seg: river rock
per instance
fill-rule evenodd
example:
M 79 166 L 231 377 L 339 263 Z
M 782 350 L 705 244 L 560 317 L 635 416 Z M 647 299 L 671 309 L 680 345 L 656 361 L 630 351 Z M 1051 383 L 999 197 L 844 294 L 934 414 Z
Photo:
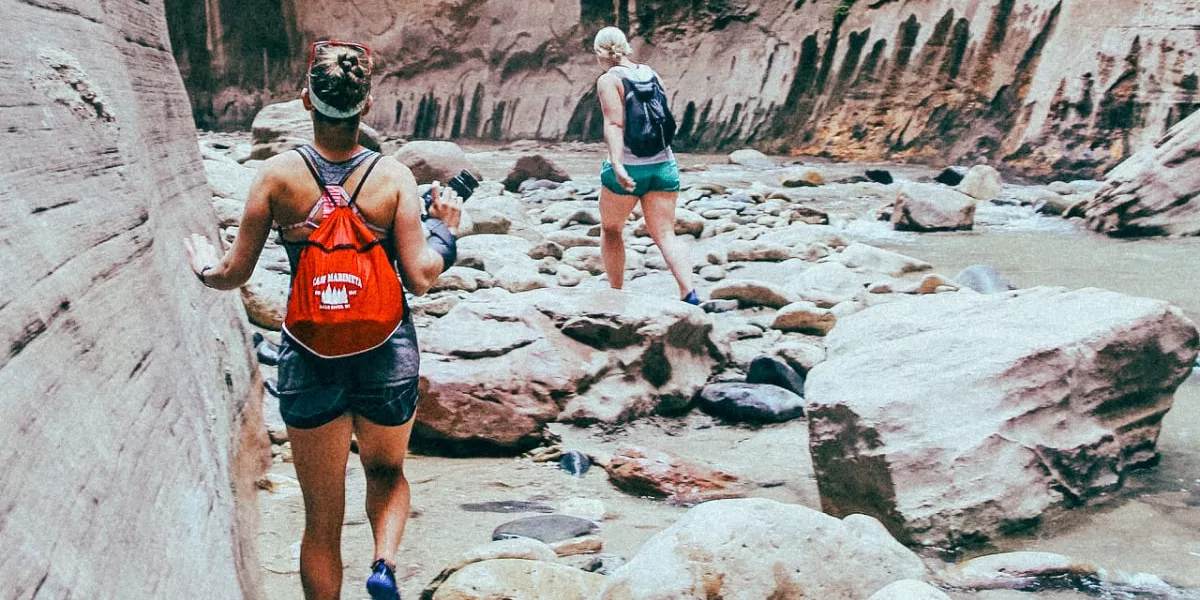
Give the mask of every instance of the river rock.
M 422 334 L 421 402 L 418 407 L 414 439 L 448 450 L 466 452 L 524 451 L 544 439 L 545 424 L 557 420 L 580 424 L 621 422 L 658 412 L 674 412 L 686 408 L 723 358 L 712 335 L 712 324 L 700 309 L 678 302 L 664 303 L 660 298 L 607 289 L 572 290 L 557 288 L 514 294 L 493 290 L 479 292 L 459 304 Z
M 771 356 L 759 356 L 750 362 L 745 381 L 752 384 L 767 384 L 777 386 L 787 390 L 797 395 L 803 396 L 804 377 L 795 369 L 782 360 Z
M 539 180 L 545 180 L 553 182 L 565 182 L 570 180 L 570 175 L 559 166 L 552 161 L 539 154 L 520 156 L 503 182 L 505 189 L 511 192 L 517 192 L 523 182 L 530 179 Z
M 1103 187 L 1096 194 L 1095 198 L 1083 206 L 1087 227 L 1114 236 L 1183 235 L 1200 235 L 1200 110 L 1176 125 L 1150 148 L 1136 154 L 1110 172 Z
M 990 294 L 1006 292 L 1017 288 L 1001 273 L 988 265 L 973 265 L 964 269 L 954 278 L 954 282 L 960 286 L 971 289 L 979 293 Z
M 756 261 L 779 262 L 792 258 L 792 251 L 789 247 L 776 243 L 763 241 L 733 240 L 726 245 L 726 255 L 729 261 Z
M 551 240 L 546 240 L 534 246 L 527 254 L 531 259 L 540 260 L 547 258 L 561 259 L 563 254 L 564 248 L 563 246 Z
M 563 264 L 570 266 L 581 271 L 596 275 L 605 273 L 605 269 L 603 257 L 598 247 L 572 247 L 567 249 L 563 253 L 562 260 Z M 627 267 L 631 266 L 630 261 L 631 255 L 627 253 Z
M 251 323 L 267 329 L 277 331 L 281 329 L 285 317 L 291 280 L 288 275 L 273 272 L 257 266 L 251 278 L 240 290 L 247 316 Z
M 314 136 L 311 113 L 304 108 L 302 100 L 298 99 L 269 105 L 260 110 L 254 118 L 251 129 L 253 147 L 250 156 L 251 160 L 263 160 L 312 142 Z M 360 123 L 359 142 L 362 146 L 377 152 L 381 150 L 379 133 L 364 123 Z
M 256 175 L 256 171 L 235 163 L 206 160 L 203 163 L 207 181 L 214 197 L 229 199 L 244 204 L 251 186 Z
M 495 529 L 492 536 L 493 540 L 500 540 L 516 538 L 530 538 L 549 544 L 555 543 L 590 534 L 597 530 L 597 525 L 590 520 L 566 515 L 540 515 L 520 519 L 502 524 Z
M 877 169 L 875 170 L 868 170 L 864 173 L 867 179 L 873 182 L 889 185 L 894 182 L 894 177 L 889 171 Z
M 779 178 L 781 185 L 791 188 L 798 187 L 817 187 L 825 184 L 825 179 L 820 172 L 812 168 L 792 168 L 780 173 Z
M 666 498 L 685 503 L 699 502 L 705 499 L 735 494 L 734 486 L 738 481 L 737 477 L 714 468 L 685 458 L 673 453 L 640 446 L 626 445 L 617 449 L 607 463 L 603 465 L 614 485 L 631 495 Z
M 428 600 L 544 600 L 548 598 L 559 600 L 595 600 L 607 578 L 575 568 L 550 562 L 508 559 L 500 559 L 473 563 L 454 573 L 434 591 Z
M 1152 463 L 1162 417 L 1171 407 L 1175 388 L 1187 377 L 1200 345 L 1195 326 L 1168 303 L 1092 289 L 1035 288 L 999 294 L 945 294 L 878 306 L 843 319 L 827 338 L 828 359 L 809 372 L 806 384 L 811 447 L 823 509 L 832 514 L 866 513 L 879 517 L 904 540 L 927 545 L 978 543 L 1000 534 L 1035 527 L 1046 512 L 1116 490 L 1129 469 Z
M 895 230 L 919 232 L 969 230 L 973 228 L 976 205 L 974 199 L 958 191 L 935 185 L 916 183 L 906 183 L 901 187 L 894 205 L 891 220 Z
M 1095 576 L 1098 570 L 1093 566 L 1079 563 L 1066 556 L 1052 553 L 1026 551 L 986 555 L 969 560 L 940 573 L 942 579 L 948 584 L 957 588 L 982 590 L 989 589 L 1017 589 L 1035 587 L 1041 579 L 1051 580 L 1055 578 Z
M 466 170 L 474 174 L 476 170 L 470 163 L 466 155 L 458 145 L 452 142 L 420 140 L 407 143 L 394 153 L 393 158 L 410 168 L 418 184 L 428 184 L 437 181 L 445 185 L 453 177 Z
M 914 580 L 901 580 L 888 585 L 871 596 L 868 600 L 952 600 L 949 596 L 940 590 L 922 581 Z
M 924 578 L 926 568 L 915 554 L 897 542 L 877 520 L 858 514 L 840 520 L 804 506 L 755 499 L 710 501 L 693 508 L 670 527 L 651 538 L 631 561 L 612 575 L 603 589 L 602 600 L 667 600 L 717 598 L 728 600 L 761 600 L 769 598 L 819 598 L 823 600 L 861 600 L 896 580 Z
M 675 212 L 675 220 L 674 233 L 677 235 L 691 235 L 698 238 L 703 232 L 706 225 L 706 221 L 704 217 L 690 210 L 682 208 L 677 208 Z M 639 237 L 647 237 L 650 235 L 644 219 L 640 219 L 635 226 L 633 234 Z
M 471 549 L 459 555 L 446 567 L 435 578 L 423 591 L 420 597 L 423 600 L 431 600 L 434 593 L 452 574 L 471 564 L 486 561 L 502 559 L 514 559 L 551 562 L 558 558 L 555 552 L 547 543 L 528 537 L 515 537 L 491 542 L 491 543 Z
M 841 253 L 836 256 L 837 261 L 850 268 L 899 277 L 905 274 L 926 271 L 932 269 L 932 265 L 924 261 L 895 252 L 874 247 L 866 244 L 855 242 L 846 247 Z
M 730 382 L 711 384 L 702 389 L 699 396 L 699 404 L 706 412 L 734 422 L 767 423 L 776 423 L 788 421 L 804 415 L 804 399 L 796 393 L 775 385 L 763 383 L 748 383 Z
M 957 186 L 962 182 L 969 170 L 967 167 L 955 166 L 951 166 L 944 169 L 935 179 L 936 182 L 949 186 Z
M 814 303 L 806 301 L 802 301 L 787 305 L 779 310 L 771 324 L 771 328 L 783 331 L 803 333 L 815 335 L 826 335 L 833 329 L 837 322 L 837 316 L 828 309 L 820 308 Z
M 775 308 L 781 308 L 798 300 L 796 294 L 778 285 L 760 281 L 741 279 L 726 279 L 714 287 L 710 293 L 710 298 L 716 300 L 729 299 L 738 301 L 741 306 L 765 306 Z
M 772 168 L 776 167 L 775 162 L 770 158 L 761 152 L 751 149 L 742 149 L 732 152 L 729 156 L 729 162 L 732 164 L 761 169 Z
M 799 299 L 811 302 L 822 308 L 829 308 L 854 297 L 864 290 L 870 278 L 852 271 L 843 264 L 835 262 L 825 262 L 814 265 L 790 281 L 787 289 Z
M 815 225 L 803 223 L 795 223 L 790 225 L 766 232 L 756 238 L 759 241 L 779 244 L 798 249 L 807 248 L 810 244 L 819 243 L 831 248 L 845 248 L 847 244 L 842 231 L 831 226 L 825 225 Z
M 557 284 L 562 287 L 574 287 L 580 284 L 586 278 L 591 274 L 580 270 L 569 265 L 561 264 L 557 268 L 556 279 Z
M 956 188 L 963 193 L 977 200 L 986 201 L 1002 197 L 1004 191 L 1002 177 L 995 168 L 987 165 L 976 165 L 970 169 Z
M 812 342 L 789 339 L 774 346 L 771 351 L 793 369 L 802 377 L 806 377 L 807 373 L 814 367 L 826 359 L 826 351 L 824 347 Z

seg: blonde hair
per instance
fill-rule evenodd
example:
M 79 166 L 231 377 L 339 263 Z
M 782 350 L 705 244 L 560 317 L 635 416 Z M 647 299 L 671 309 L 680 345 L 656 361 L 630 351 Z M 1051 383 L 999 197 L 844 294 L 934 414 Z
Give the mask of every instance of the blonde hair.
M 602 58 L 613 60 L 618 60 L 631 54 L 633 50 L 628 41 L 624 33 L 618 27 L 605 27 L 598 32 L 594 41 L 594 50 L 596 54 Z

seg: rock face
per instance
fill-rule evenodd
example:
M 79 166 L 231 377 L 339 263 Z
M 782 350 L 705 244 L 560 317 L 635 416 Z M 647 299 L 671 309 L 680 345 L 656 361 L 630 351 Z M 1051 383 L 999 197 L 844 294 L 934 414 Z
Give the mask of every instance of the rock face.
M 184 88 L 168 47 L 161 2 L 64 0 L 50 3 L 3 0 L 5 49 L 0 52 L 0 124 L 13 151 L 0 155 L 6 217 L 0 236 L 0 268 L 15 284 L 0 294 L 0 413 L 2 513 L 0 579 L 5 597 L 155 598 L 196 596 L 196 589 L 213 599 L 259 598 L 254 483 L 269 457 L 261 412 L 261 393 L 238 296 L 205 290 L 189 270 L 181 242 L 188 233 L 205 233 L 215 240 L 216 228 Z
M 674 412 L 686 408 L 723 358 L 712 338 L 712 324 L 702 311 L 679 302 L 666 306 L 657 298 L 613 291 L 545 289 L 510 295 L 497 290 L 495 295 L 461 302 L 422 335 L 421 402 L 418 409 L 415 439 L 473 450 L 482 448 L 509 452 L 534 446 L 542 439 L 545 424 L 556 420 L 585 424 L 598 422 L 615 423 L 658 412 Z
M 175 50 L 194 95 L 198 118 L 207 126 L 245 124 L 265 97 L 294 96 L 308 41 L 326 36 L 368 42 L 380 58 L 370 124 L 404 137 L 601 140 L 600 110 L 595 93 L 595 60 L 588 49 L 597 29 L 615 24 L 629 30 L 638 58 L 653 65 L 662 77 L 680 127 L 676 139 L 680 149 L 721 147 L 732 151 L 750 141 L 769 147 L 855 160 L 912 160 L 943 164 L 972 164 L 984 158 L 992 165 L 1048 178 L 1056 173 L 1096 175 L 1143 148 L 1196 107 L 1200 56 L 1190 51 L 1200 12 L 1191 0 L 1009 0 L 845 3 L 838 11 L 829 2 L 768 2 L 761 0 L 709 3 L 700 8 L 678 0 L 636 3 L 499 0 L 473 1 L 357 2 L 351 7 L 308 0 L 251 2 L 167 0 Z
M 810 442 L 823 508 L 832 514 L 866 513 L 880 518 L 900 539 L 923 544 L 970 544 L 1036 526 L 1044 512 L 1118 489 L 1127 470 L 1156 461 L 1156 441 L 1163 415 L 1172 407 L 1174 389 L 1187 377 L 1200 345 L 1194 325 L 1169 304 L 1092 289 L 1070 292 L 1050 287 L 995 294 L 947 294 L 875 307 L 843 319 L 827 339 L 828 359 L 809 372 L 805 391 L 811 436 Z
M 1105 186 L 1083 208 L 1088 227 L 1115 236 L 1175 235 L 1200 235 L 1200 112 L 1180 123 L 1152 147 L 1140 152 L 1109 173 Z
M 809 508 L 762 499 L 709 501 L 692 509 L 670 527 L 651 538 L 628 564 L 614 572 L 604 588 L 602 600 L 671 600 L 721 598 L 728 600 L 760 600 L 770 598 L 818 598 L 830 600 L 861 600 L 896 580 L 924 578 L 925 568 L 918 557 L 891 537 L 877 520 L 858 514 L 840 520 Z

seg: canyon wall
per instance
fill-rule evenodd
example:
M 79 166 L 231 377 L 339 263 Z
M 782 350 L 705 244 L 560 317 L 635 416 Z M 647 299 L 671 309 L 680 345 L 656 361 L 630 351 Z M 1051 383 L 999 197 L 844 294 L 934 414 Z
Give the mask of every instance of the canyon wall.
M 1200 105 L 1200 4 L 1187 0 L 793 0 L 771 2 L 751 0 L 433 0 L 334 3 L 305 0 L 211 0 L 183 10 L 184 0 L 168 0 L 169 13 L 191 12 L 207 29 L 171 32 L 176 39 L 205 37 L 218 60 L 205 61 L 187 78 L 204 127 L 244 126 L 262 102 L 296 95 L 307 42 L 327 36 L 371 44 L 379 63 L 372 126 L 404 137 L 585 139 L 599 140 L 599 113 L 592 87 L 599 72 L 589 41 L 599 27 L 615 24 L 627 29 L 639 56 L 662 74 L 681 128 L 678 144 L 684 149 L 721 150 L 749 144 L 768 150 L 859 160 L 910 160 L 938 164 L 983 161 L 1036 178 L 1096 176 L 1150 143 Z M 277 19 L 269 50 L 248 40 L 246 23 L 230 16 L 253 13 Z
M 218 233 L 185 90 L 169 46 L 162 3 L 139 0 L 1 0 L 3 44 L 0 54 L 0 125 L 4 129 L 5 150 L 0 156 L 0 270 L 6 279 L 0 293 L 0 598 L 232 599 L 259 598 L 254 484 L 269 458 L 261 418 L 261 384 L 249 353 L 244 314 L 236 294 L 220 295 L 201 286 L 188 267 L 181 240 L 190 232 Z

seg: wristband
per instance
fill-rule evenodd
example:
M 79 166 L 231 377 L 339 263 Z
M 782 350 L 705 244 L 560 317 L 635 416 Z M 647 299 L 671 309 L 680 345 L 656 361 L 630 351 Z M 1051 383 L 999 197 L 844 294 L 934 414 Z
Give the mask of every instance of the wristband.
M 212 265 L 206 265 L 196 274 L 201 283 L 206 287 L 210 287 L 204 278 L 206 273 L 215 267 Z
M 441 255 L 444 263 L 443 273 L 456 263 L 456 237 L 444 222 L 434 217 L 429 217 L 424 222 L 429 233 L 426 239 L 428 245 Z

